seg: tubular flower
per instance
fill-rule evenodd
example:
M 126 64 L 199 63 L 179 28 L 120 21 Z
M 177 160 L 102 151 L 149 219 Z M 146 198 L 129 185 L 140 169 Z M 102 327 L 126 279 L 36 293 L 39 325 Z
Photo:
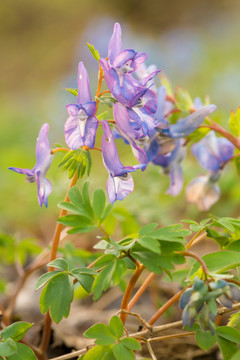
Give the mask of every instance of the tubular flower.
M 129 193 L 133 191 L 134 185 L 132 177 L 129 173 L 143 167 L 143 165 L 127 166 L 125 167 L 120 161 L 115 143 L 114 142 L 113 135 L 110 127 L 106 120 L 102 120 L 103 133 L 102 142 L 102 152 L 103 162 L 109 174 L 107 182 L 107 191 L 110 203 L 114 203 L 116 200 L 123 200 Z
M 192 148 L 193 153 L 197 158 L 201 166 L 206 169 L 215 172 L 221 169 L 222 165 L 232 157 L 234 152 L 234 147 L 230 141 L 225 138 L 216 137 L 215 131 L 210 131 L 202 140 L 194 144 Z
M 33 169 L 23 169 L 15 167 L 10 167 L 9 169 L 14 171 L 18 173 L 25 174 L 26 176 L 26 180 L 30 183 L 37 182 L 38 194 L 38 200 L 40 207 L 44 204 L 47 208 L 48 202 L 48 197 L 52 189 L 51 184 L 49 180 L 45 178 L 45 176 L 51 164 L 53 159 L 53 155 L 51 155 L 51 151 L 49 143 L 47 136 L 48 136 L 49 126 L 46 122 L 41 128 L 37 139 L 36 148 L 36 164 Z
M 126 108 L 117 103 L 113 105 L 113 113 L 116 124 L 115 125 L 117 131 L 119 135 L 125 139 L 130 145 L 132 149 L 133 153 L 136 158 L 140 163 L 146 165 L 141 169 L 144 170 L 147 164 L 147 157 L 145 152 L 138 144 L 144 136 L 141 126 L 138 121 L 138 116 L 134 111 L 128 112 Z
M 95 116 L 96 110 L 96 102 L 92 100 L 90 90 L 89 79 L 87 71 L 82 62 L 80 62 L 78 68 L 78 87 L 77 104 L 73 104 L 67 105 L 67 110 L 70 115 L 65 124 L 65 140 L 67 144 L 71 149 L 75 150 L 84 145 L 90 148 L 94 147 L 97 128 L 98 126 L 98 120 Z
M 208 211 L 211 207 L 213 205 L 217 202 L 220 196 L 220 189 L 217 183 L 220 176 L 219 172 L 215 174 L 209 174 L 209 176 L 201 176 L 196 178 L 190 182 L 186 188 L 186 197 L 187 201 L 191 203 L 195 203 L 201 211 Z
M 187 136 L 197 129 L 198 126 L 203 122 L 205 117 L 216 109 L 216 105 L 210 105 L 199 107 L 196 111 L 185 118 L 180 120 L 175 124 L 169 125 L 168 121 L 164 118 L 165 112 L 169 107 L 166 101 L 166 90 L 162 85 L 157 92 L 158 104 L 155 116 L 155 128 L 152 132 L 152 139 L 148 145 L 146 151 L 147 157 L 149 162 L 151 161 L 156 165 L 163 166 L 165 173 L 170 174 L 170 186 L 167 192 L 173 196 L 178 195 L 182 189 L 183 181 L 181 163 L 185 155 L 184 144 L 183 138 Z
M 147 53 L 139 53 L 131 49 L 122 50 L 121 27 L 119 23 L 115 23 L 113 33 L 109 42 L 108 53 L 108 60 L 101 58 L 99 61 L 104 71 L 105 80 L 109 89 L 114 97 L 122 104 L 130 108 L 137 104 L 139 98 L 143 96 L 148 89 L 146 85 L 148 81 L 152 80 L 155 75 L 159 72 L 159 70 L 155 71 L 140 81 L 138 81 L 131 75 L 147 58 Z

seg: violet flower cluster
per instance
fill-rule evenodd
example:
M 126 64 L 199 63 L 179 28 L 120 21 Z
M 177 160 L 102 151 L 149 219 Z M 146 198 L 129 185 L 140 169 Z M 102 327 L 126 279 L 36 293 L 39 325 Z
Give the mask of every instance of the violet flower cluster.
M 101 144 L 103 163 L 109 174 L 107 182 L 107 191 L 110 203 L 123 199 L 134 189 L 133 179 L 131 173 L 138 169 L 145 170 L 150 163 L 161 167 L 164 173 L 170 176 L 170 185 L 167 192 L 174 197 L 179 194 L 183 186 L 182 162 L 185 156 L 185 138 L 197 129 L 208 115 L 216 109 L 215 105 L 203 105 L 199 99 L 194 100 L 194 107 L 189 115 L 181 118 L 175 123 L 170 123 L 169 119 L 175 107 L 168 97 L 166 87 L 162 86 L 157 88 L 154 79 L 160 71 L 153 65 L 147 67 L 145 63 L 148 54 L 129 49 L 122 50 L 121 26 L 116 22 L 109 42 L 107 58 L 99 58 L 99 64 L 104 73 L 104 78 L 110 93 L 114 100 L 113 107 L 114 127 L 114 133 L 106 119 L 101 121 L 103 132 Z M 207 210 L 218 199 L 220 191 L 217 184 L 223 164 L 230 159 L 233 154 L 233 145 L 226 139 L 216 137 L 215 133 L 211 132 L 202 140 L 193 146 L 193 152 L 202 166 L 209 171 L 209 175 L 199 177 L 191 182 L 187 188 L 187 200 L 196 203 L 203 210 Z M 68 118 L 64 126 L 66 143 L 72 151 L 81 148 L 85 150 L 94 148 L 99 122 L 96 116 L 97 104 L 93 99 L 90 90 L 89 75 L 84 65 L 81 61 L 78 66 L 78 89 L 76 103 L 67 105 Z M 51 183 L 44 177 L 52 161 L 51 151 L 47 137 L 49 125 L 44 123 L 40 131 L 36 150 L 37 162 L 32 170 L 13 167 L 9 169 L 26 175 L 29 182 L 37 182 L 39 204 L 47 206 L 47 200 L 51 190 Z M 134 166 L 125 166 L 121 163 L 114 140 L 115 134 L 129 144 L 135 157 L 139 164 Z

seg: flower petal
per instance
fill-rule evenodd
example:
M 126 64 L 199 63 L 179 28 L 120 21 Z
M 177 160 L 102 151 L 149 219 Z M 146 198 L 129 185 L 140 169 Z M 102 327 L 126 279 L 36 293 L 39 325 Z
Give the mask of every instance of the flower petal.
M 158 88 L 157 95 L 158 104 L 157 109 L 155 114 L 155 118 L 157 123 L 161 122 L 164 118 L 165 110 L 165 104 L 166 96 L 167 92 L 165 87 L 163 86 L 161 86 Z
M 53 160 L 53 156 L 51 153 L 51 149 L 49 144 L 48 137 L 49 126 L 46 122 L 41 128 L 37 139 L 36 148 L 36 165 L 35 165 L 33 170 L 36 171 L 36 169 L 41 169 L 42 172 L 44 176 L 49 168 Z
M 34 176 L 34 171 L 30 169 L 21 168 L 15 167 L 9 167 L 8 169 L 12 170 L 18 173 L 23 174 L 27 176 Z
M 77 116 L 80 109 L 79 105 L 75 104 L 70 104 L 66 106 L 68 112 L 70 116 Z
M 170 173 L 170 186 L 166 193 L 171 195 L 172 196 L 177 196 L 181 192 L 183 185 L 183 179 L 182 168 L 178 163 L 178 165 L 171 168 Z
M 116 68 L 120 68 L 124 66 L 128 61 L 132 61 L 136 54 L 136 52 L 132 49 L 127 49 L 125 50 L 120 52 L 115 58 L 112 64 L 113 67 Z
M 67 120 L 64 127 L 65 129 L 65 139 L 66 143 L 72 150 L 76 150 L 80 147 L 84 145 L 83 141 L 83 137 L 81 136 L 81 132 L 80 128 L 79 121 L 78 117 L 72 117 L 70 116 Z
M 119 23 L 115 23 L 113 33 L 110 39 L 108 49 L 108 55 L 110 63 L 112 64 L 117 55 L 121 52 L 122 48 L 121 31 L 121 27 Z
M 36 178 L 38 190 L 38 201 L 40 206 L 42 207 L 43 203 L 47 208 L 48 204 L 48 197 L 52 190 L 52 187 L 50 181 L 42 176 L 40 171 L 36 172 Z
M 95 102 L 91 102 L 85 103 L 82 107 L 82 108 L 88 116 L 94 116 L 96 112 L 96 102 L 94 101 Z
M 111 176 L 120 176 L 126 174 L 126 173 L 135 171 L 138 169 L 143 167 L 143 165 L 127 166 L 126 167 L 121 163 L 114 140 L 112 132 L 110 127 L 106 120 L 102 120 L 103 134 L 101 145 L 102 145 L 102 154 L 104 165 L 108 171 Z
M 176 124 L 170 126 L 168 130 L 163 130 L 163 134 L 164 133 L 169 136 L 173 138 L 179 138 L 187 136 L 197 129 L 201 124 L 204 121 L 205 117 L 217 109 L 215 105 L 208 105 L 200 109 L 191 114 L 184 119 L 180 119 Z
M 196 204 L 201 211 L 206 211 L 210 209 L 213 204 L 217 202 L 220 196 L 220 190 L 217 184 L 215 183 L 209 182 L 209 178 L 206 176 L 201 176 L 191 181 L 187 187 L 186 188 L 186 198 L 188 202 L 192 203 L 196 203 Z
M 114 177 L 110 175 L 109 176 L 107 183 L 107 191 L 109 199 L 110 202 L 113 203 L 117 200 L 122 200 L 130 193 L 134 190 L 134 185 L 132 177 L 129 173 L 126 178 L 114 176 L 116 177 Z
M 78 88 L 77 103 L 80 104 L 84 104 L 92 101 L 91 93 L 90 90 L 89 79 L 87 71 L 83 63 L 84 62 L 79 62 L 78 69 Z
M 94 148 L 95 143 L 96 133 L 98 126 L 99 122 L 97 118 L 94 116 L 87 118 L 85 129 L 85 134 L 83 138 L 84 145 L 89 147 L 90 148 Z

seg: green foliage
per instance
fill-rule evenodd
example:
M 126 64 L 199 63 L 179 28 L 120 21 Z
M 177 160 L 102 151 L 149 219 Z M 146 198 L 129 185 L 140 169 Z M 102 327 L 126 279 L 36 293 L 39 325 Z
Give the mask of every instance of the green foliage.
M 13 264 L 17 261 L 19 261 L 21 265 L 24 265 L 26 261 L 28 256 L 33 256 L 38 254 L 42 251 L 41 247 L 36 244 L 36 240 L 31 238 L 26 238 L 21 240 L 9 235 L 5 234 L 0 234 L 0 257 L 1 263 L 9 264 Z
M 108 95 L 108 96 L 95 97 L 96 99 L 104 105 L 109 106 L 107 107 L 112 108 L 113 104 L 117 102 L 115 98 L 111 96 Z
M 17 342 L 22 339 L 27 332 L 33 325 L 33 324 L 24 321 L 20 321 L 12 324 L 4 329 L 0 333 L 0 355 L 5 357 L 3 359 L 10 360 L 37 360 L 37 359 L 33 351 L 27 345 Z
M 91 339 L 95 339 L 95 344 L 99 345 L 92 349 L 84 356 L 83 360 L 90 359 L 105 359 L 106 353 L 107 355 L 106 359 L 117 359 L 115 360 L 135 359 L 134 355 L 133 350 L 141 350 L 141 347 L 139 343 L 136 339 L 127 337 L 121 339 L 124 330 L 123 325 L 121 321 L 117 316 L 114 316 L 110 319 L 109 326 L 102 324 L 95 324 L 84 333 L 84 336 Z
M 92 163 L 90 151 L 81 149 L 76 149 L 78 150 L 72 150 L 68 152 L 67 153 L 62 160 L 58 166 L 63 167 L 63 171 L 68 171 L 68 175 L 71 179 L 76 172 L 78 177 L 78 178 L 82 178 L 86 171 L 87 176 L 89 176 L 91 168 Z
M 239 106 L 235 113 L 232 111 L 231 110 L 229 122 L 229 127 L 231 131 L 231 132 L 234 136 L 239 137 L 240 135 L 240 108 Z
M 17 350 L 15 341 L 14 341 L 10 338 L 3 342 L 1 340 L 0 345 L 0 354 L 3 356 L 7 356 L 5 357 L 11 356 L 11 355 L 16 353 L 16 349 Z
M 43 290 L 40 297 L 40 309 L 43 314 L 49 310 L 51 318 L 57 323 L 61 321 L 63 317 L 68 317 L 70 310 L 70 306 L 73 299 L 73 286 L 71 278 L 68 274 L 63 272 L 59 272 L 59 273 L 51 278 L 46 285 Z
M 227 271 L 228 270 L 233 269 L 240 265 L 240 261 L 239 254 L 237 251 L 233 251 L 223 250 L 224 251 L 219 251 L 208 254 L 203 256 L 202 258 L 205 263 L 207 266 L 211 274 L 217 273 L 223 273 Z M 191 278 L 195 277 L 196 273 L 200 266 L 198 262 L 196 261 L 193 265 L 188 277 Z
M 87 45 L 91 53 L 95 59 L 96 60 L 99 62 L 100 57 L 99 53 L 94 47 L 94 45 L 87 43 Z
M 212 347 L 215 344 L 216 340 L 216 335 L 212 335 L 210 331 L 200 331 L 196 332 L 196 339 L 197 343 L 202 349 L 206 351 Z
M 223 360 L 230 360 L 233 356 L 238 350 L 238 347 L 233 342 L 226 339 L 220 336 L 217 336 L 217 342 L 222 354 L 223 358 Z
M 0 335 L 2 341 L 6 341 L 9 337 L 10 338 L 16 342 L 22 339 L 30 328 L 34 325 L 32 324 L 27 322 L 21 321 L 17 322 L 16 322 L 10 325 L 1 331 Z
M 78 93 L 78 89 L 68 88 L 63 89 L 67 91 L 68 91 L 68 92 L 77 97 Z
M 230 319 L 227 325 L 231 327 L 236 328 L 238 330 L 240 330 L 240 312 L 238 312 L 236 313 L 231 315 L 230 318 Z
M 216 329 L 216 332 L 217 336 L 221 337 L 232 342 L 237 344 L 240 345 L 240 331 L 235 328 L 234 328 L 227 326 L 221 326 Z
M 27 346 L 27 345 L 20 343 L 16 343 L 16 353 L 6 358 L 8 360 L 37 360 L 37 359 L 32 349 Z
M 72 228 L 67 232 L 72 233 L 77 233 L 88 232 L 101 224 L 105 219 L 108 215 L 112 208 L 111 204 L 106 205 L 106 201 L 104 192 L 100 189 L 97 189 L 93 194 L 93 198 L 91 201 L 89 194 L 89 183 L 85 182 L 82 188 L 81 194 L 77 186 L 75 186 L 69 191 L 69 195 L 70 203 L 66 202 L 60 202 L 58 206 L 77 215 L 67 215 L 62 217 L 57 220 L 61 223 L 64 225 Z

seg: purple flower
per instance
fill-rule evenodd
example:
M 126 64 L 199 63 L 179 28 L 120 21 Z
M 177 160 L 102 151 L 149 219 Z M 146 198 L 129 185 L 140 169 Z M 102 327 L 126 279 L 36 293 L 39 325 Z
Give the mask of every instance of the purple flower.
M 67 105 L 67 110 L 70 116 L 67 120 L 65 124 L 65 140 L 67 144 L 71 149 L 75 150 L 82 146 L 87 146 L 90 148 L 94 147 L 97 128 L 98 126 L 98 120 L 95 116 L 96 110 L 96 102 L 92 100 L 90 90 L 89 79 L 87 71 L 82 62 L 80 62 L 78 68 L 78 89 L 77 104 L 73 104 Z
M 30 183 L 37 182 L 38 192 L 38 202 L 41 207 L 43 203 L 47 208 L 48 202 L 48 197 L 51 192 L 51 184 L 49 180 L 45 178 L 45 176 L 51 164 L 53 159 L 53 155 L 51 155 L 51 151 L 49 143 L 47 136 L 48 136 L 49 126 L 46 122 L 41 128 L 37 139 L 36 150 L 36 164 L 33 169 L 23 169 L 15 167 L 10 167 L 9 169 L 14 171 L 18 173 L 25 174 L 26 176 L 26 180 Z
M 113 105 L 113 113 L 116 124 L 115 125 L 116 129 L 120 136 L 124 138 L 130 145 L 132 149 L 133 153 L 136 158 L 140 163 L 146 165 L 142 169 L 143 171 L 146 167 L 147 161 L 147 157 L 145 152 L 139 145 L 144 136 L 141 125 L 138 120 L 138 115 L 134 111 L 128 112 L 128 110 L 124 107 L 118 103 Z
M 211 174 L 208 176 L 201 176 L 194 179 L 190 183 L 186 188 L 186 195 L 187 201 L 191 203 L 195 203 L 201 211 L 206 211 L 210 209 L 212 205 L 216 203 L 220 196 L 220 191 L 219 187 L 216 182 L 217 182 L 220 176 L 220 172 L 215 174 Z
M 215 131 L 210 131 L 202 140 L 194 144 L 192 148 L 193 153 L 197 158 L 201 166 L 208 170 L 215 172 L 221 169 L 223 163 L 229 160 L 233 155 L 234 151 L 234 147 L 230 141 L 225 138 L 220 137 L 216 137 Z
M 188 136 L 198 128 L 204 120 L 206 116 L 216 110 L 216 106 L 212 104 L 211 105 L 207 105 L 197 110 L 183 119 L 179 119 L 176 124 L 174 124 L 170 125 L 167 129 L 163 129 L 161 130 L 162 134 L 171 138 L 180 138 Z
M 159 72 L 159 70 L 155 71 L 142 80 L 138 81 L 131 75 L 147 58 L 147 53 L 138 53 L 131 49 L 122 50 L 121 31 L 120 23 L 115 23 L 113 33 L 109 42 L 108 53 L 108 60 L 101 58 L 99 61 L 104 71 L 105 80 L 109 89 L 114 97 L 122 104 L 130 108 L 137 104 L 139 98 L 143 96 L 148 89 L 146 85 L 148 81 L 152 80 L 155 75 Z
M 132 177 L 129 173 L 143 167 L 143 165 L 128 166 L 126 167 L 121 163 L 118 154 L 116 146 L 114 142 L 113 135 L 110 127 L 106 120 L 102 120 L 101 124 L 103 128 L 102 147 L 102 151 L 103 161 L 104 165 L 109 173 L 107 184 L 107 191 L 110 203 L 113 203 L 117 200 L 123 200 L 129 193 L 133 191 L 134 185 Z

